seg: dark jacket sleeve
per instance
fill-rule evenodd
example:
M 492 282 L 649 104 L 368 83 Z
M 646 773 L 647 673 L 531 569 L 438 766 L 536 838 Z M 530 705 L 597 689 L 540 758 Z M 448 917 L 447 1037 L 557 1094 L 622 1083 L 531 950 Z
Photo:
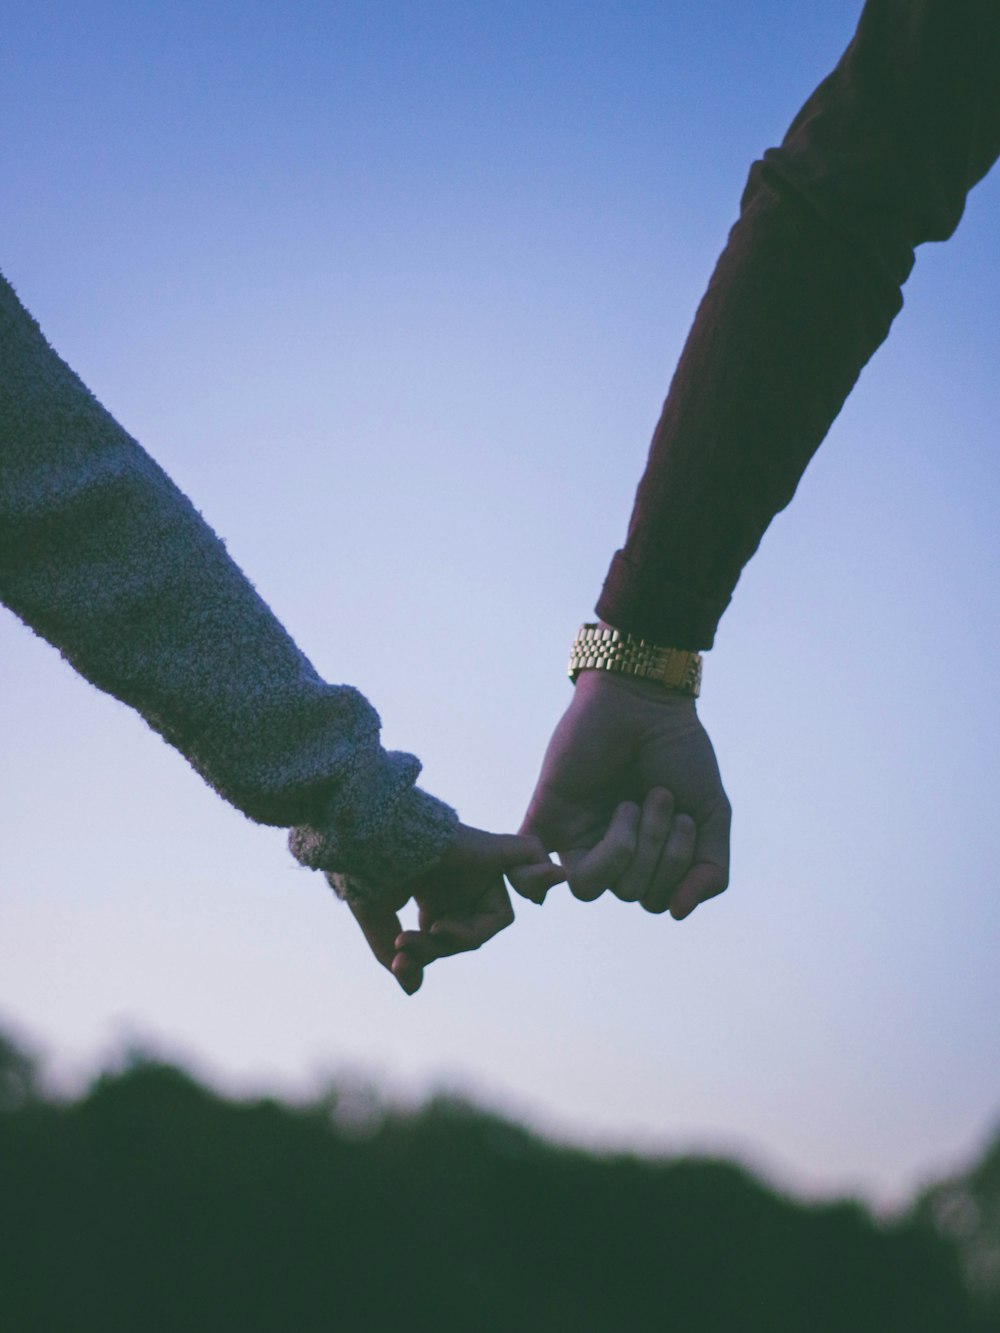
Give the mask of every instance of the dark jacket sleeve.
M 961 218 L 967 193 L 1000 154 L 1000 4 L 995 0 L 867 0 L 856 34 L 838 65 L 805 103 L 778 149 L 769 149 L 751 170 L 740 212 L 696 316 L 675 373 L 639 487 L 625 546 L 614 557 L 596 610 L 608 623 L 661 643 L 686 648 L 709 648 L 739 576 L 774 515 L 790 501 L 801 475 L 902 305 L 901 289 L 912 268 L 916 245 L 949 237 Z

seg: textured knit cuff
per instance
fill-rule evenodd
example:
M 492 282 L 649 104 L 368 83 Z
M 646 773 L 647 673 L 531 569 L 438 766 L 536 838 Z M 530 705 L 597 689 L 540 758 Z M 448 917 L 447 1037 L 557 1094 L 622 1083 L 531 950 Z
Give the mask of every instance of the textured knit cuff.
M 596 610 L 601 619 L 616 628 L 644 638 L 652 642 L 689 651 L 706 650 L 712 647 L 718 623 L 729 602 L 729 597 L 709 597 L 650 574 L 633 563 L 621 550 L 613 558 Z
M 378 840 L 366 843 L 354 842 L 331 829 L 304 825 L 291 830 L 289 842 L 293 855 L 305 866 L 326 872 L 326 878 L 340 898 L 350 901 L 385 902 L 396 897 L 401 886 L 440 860 L 453 841 L 459 817 L 451 807 L 417 787 L 410 787 L 401 795 L 391 819 L 383 826 Z

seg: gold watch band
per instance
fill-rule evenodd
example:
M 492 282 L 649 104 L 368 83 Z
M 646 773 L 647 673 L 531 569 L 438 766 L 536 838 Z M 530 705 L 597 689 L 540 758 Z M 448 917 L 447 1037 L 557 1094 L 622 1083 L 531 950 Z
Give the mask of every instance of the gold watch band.
M 575 683 L 580 671 L 592 669 L 611 671 L 657 681 L 668 689 L 681 692 L 697 697 L 700 691 L 702 661 L 700 652 L 658 646 L 619 630 L 588 623 L 582 625 L 573 643 L 569 665 L 569 677 Z

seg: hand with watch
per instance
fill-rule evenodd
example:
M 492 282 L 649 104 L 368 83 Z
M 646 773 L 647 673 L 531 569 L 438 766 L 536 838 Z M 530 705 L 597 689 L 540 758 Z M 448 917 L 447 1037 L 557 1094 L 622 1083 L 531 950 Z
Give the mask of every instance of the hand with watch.
M 574 697 L 551 737 L 521 830 L 558 853 L 575 897 L 591 902 L 608 889 L 623 901 L 638 901 L 648 911 L 685 919 L 700 903 L 722 892 L 728 885 L 731 808 L 723 788 L 712 744 L 698 717 L 694 703 L 700 687 L 701 658 L 698 653 L 657 646 L 604 625 L 584 625 L 574 642 L 569 674 L 575 684 Z M 507 878 L 519 889 L 516 871 Z

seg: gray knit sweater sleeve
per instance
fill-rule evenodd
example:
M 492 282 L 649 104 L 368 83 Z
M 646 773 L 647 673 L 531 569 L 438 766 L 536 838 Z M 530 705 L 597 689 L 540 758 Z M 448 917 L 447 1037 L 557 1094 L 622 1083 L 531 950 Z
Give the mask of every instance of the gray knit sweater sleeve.
M 37 325 L 0 275 L 0 599 L 91 682 L 137 710 L 227 800 L 259 823 L 291 827 L 290 846 L 301 863 L 325 871 L 342 896 L 392 896 L 403 882 L 438 860 L 453 839 L 455 812 L 414 785 L 421 764 L 413 756 L 381 749 L 377 713 L 356 689 L 324 683 L 185 496 L 97 401 L 47 343 Z

